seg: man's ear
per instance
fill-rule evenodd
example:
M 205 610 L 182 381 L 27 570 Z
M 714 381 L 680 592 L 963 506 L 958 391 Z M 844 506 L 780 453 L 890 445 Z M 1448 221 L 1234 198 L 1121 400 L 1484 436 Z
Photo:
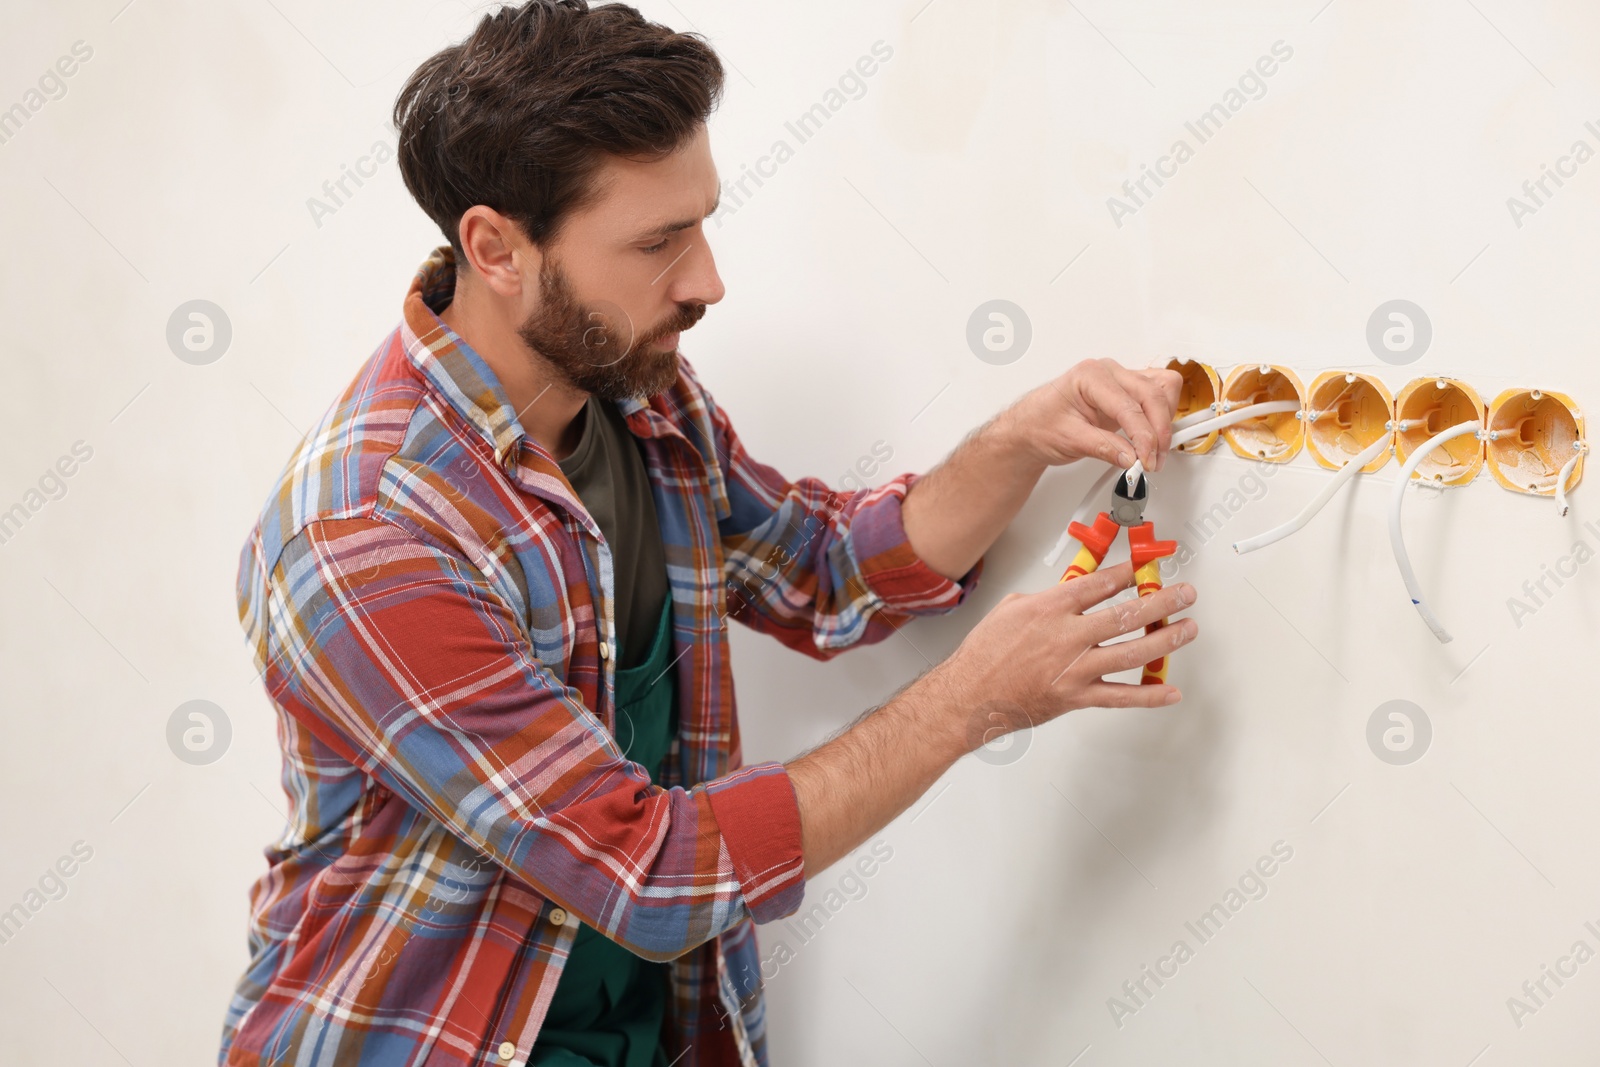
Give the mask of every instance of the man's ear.
M 528 241 L 515 221 L 484 205 L 474 205 L 465 211 L 458 222 L 458 234 L 468 266 L 498 296 L 519 299 L 538 278 L 543 256 L 537 246 Z

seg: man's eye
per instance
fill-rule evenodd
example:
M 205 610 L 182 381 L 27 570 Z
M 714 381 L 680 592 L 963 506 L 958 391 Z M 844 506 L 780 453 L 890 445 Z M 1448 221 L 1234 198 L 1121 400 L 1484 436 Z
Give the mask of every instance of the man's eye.
M 663 238 L 661 241 L 654 245 L 643 247 L 641 250 L 647 254 L 655 254 L 664 250 L 670 242 L 670 238 Z

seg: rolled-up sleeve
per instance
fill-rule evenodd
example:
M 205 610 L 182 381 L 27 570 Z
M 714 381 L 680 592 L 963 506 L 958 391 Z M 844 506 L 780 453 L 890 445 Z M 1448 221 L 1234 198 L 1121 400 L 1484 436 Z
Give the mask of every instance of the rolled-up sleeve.
M 921 475 L 907 472 L 866 493 L 849 524 L 848 536 L 851 558 L 855 559 L 862 580 L 884 609 L 901 615 L 933 615 L 946 613 L 960 604 L 975 587 L 983 565 L 982 558 L 959 580 L 952 580 L 930 568 L 914 551 L 903 528 L 902 501 Z
M 745 904 L 755 922 L 762 923 L 793 913 L 800 905 L 805 885 L 798 801 L 785 766 L 778 761 L 754 764 L 706 784 L 706 792 L 743 891 Z
M 757 764 L 687 789 L 654 786 L 642 765 L 629 761 L 577 692 L 539 662 L 517 616 L 477 570 L 454 554 L 380 519 L 358 518 L 314 522 L 290 542 L 270 572 L 261 625 L 267 689 L 275 701 L 366 774 L 595 929 L 645 958 L 672 959 L 749 917 L 762 921 L 792 912 L 804 891 L 799 816 L 790 781 L 780 763 Z
M 982 558 L 957 581 L 932 570 L 914 551 L 904 529 L 901 503 L 920 475 L 906 472 L 878 487 L 841 493 L 813 476 L 789 479 L 749 455 L 725 412 L 694 382 L 709 416 L 726 500 L 726 513 L 719 518 L 729 617 L 814 658 L 827 659 L 850 647 L 882 641 L 912 616 L 944 614 L 962 604 L 975 587 L 983 568 Z

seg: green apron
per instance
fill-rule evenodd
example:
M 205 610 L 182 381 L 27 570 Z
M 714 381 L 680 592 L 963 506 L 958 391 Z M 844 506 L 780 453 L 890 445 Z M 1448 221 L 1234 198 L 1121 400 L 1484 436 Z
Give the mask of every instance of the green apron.
M 660 1039 L 669 993 L 667 964 L 642 959 L 585 924 L 579 928 L 530 1058 L 531 1067 L 668 1067 Z M 656 783 L 677 729 L 676 683 L 673 669 L 672 600 L 666 597 L 649 653 L 640 665 L 615 671 L 616 738 L 626 757 L 644 766 Z

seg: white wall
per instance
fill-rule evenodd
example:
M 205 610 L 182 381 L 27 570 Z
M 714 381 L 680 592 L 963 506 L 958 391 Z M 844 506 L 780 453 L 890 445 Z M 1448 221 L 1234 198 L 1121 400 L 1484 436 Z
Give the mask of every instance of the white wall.
M 1590 318 L 1600 223 L 1600 163 L 1589 164 L 1518 227 L 1505 202 L 1600 120 L 1600 13 L 1585 4 L 1276 3 L 932 2 L 766 5 L 662 0 L 649 14 L 710 36 L 734 71 L 713 138 L 722 174 L 734 178 L 880 39 L 894 56 L 713 235 L 729 290 L 685 348 L 758 455 L 788 473 L 838 478 L 880 440 L 894 450 L 886 475 L 927 467 L 1004 402 L 1086 356 L 1286 363 L 1302 373 L 1360 365 L 1397 388 L 1413 375 L 1459 375 L 1488 396 L 1509 385 L 1545 386 L 1600 403 Z M 780 923 L 763 936 L 795 954 L 769 982 L 776 1063 L 1579 1064 L 1600 1036 L 1600 963 L 1587 963 L 1519 1026 L 1505 1003 L 1580 940 L 1600 950 L 1594 768 L 1598 566 L 1586 565 L 1518 627 L 1506 602 L 1580 541 L 1600 549 L 1595 487 L 1577 489 L 1571 518 L 1491 482 L 1411 499 L 1408 525 L 1423 581 L 1457 640 L 1440 647 L 1406 602 L 1381 523 L 1395 465 L 1363 481 L 1292 541 L 1240 558 L 1225 543 L 1290 516 L 1329 476 L 1302 454 L 1183 569 L 1200 590 L 1201 638 L 1172 665 L 1187 701 L 1164 712 L 1079 711 L 989 762 L 969 757 L 879 840 L 893 855 L 808 942 Z M 474 21 L 467 3 L 100 0 L 8 8 L 0 41 L 0 109 L 81 39 L 94 54 L 0 151 L 0 304 L 6 319 L 0 507 L 10 507 L 80 440 L 93 455 L 0 551 L 0 659 L 9 742 L 0 749 L 7 826 L 0 909 L 18 902 L 77 841 L 93 855 L 0 951 L 0 1061 L 94 1064 L 208 1062 L 245 949 L 246 891 L 282 821 L 275 733 L 235 621 L 236 553 L 265 492 L 301 433 L 397 319 L 407 279 L 438 237 L 407 197 L 392 164 L 318 226 L 305 201 L 383 138 L 394 91 L 415 63 Z M 817 741 L 948 652 L 996 598 L 1055 580 L 1041 562 L 1093 471 L 1054 471 L 991 554 L 978 597 L 960 612 L 821 666 L 740 631 L 735 640 L 749 760 L 786 757 Z M 1137 214 L 1116 225 L 1105 203 L 1281 39 L 1294 54 Z M 1231 454 L 1178 458 L 1156 480 L 1155 521 L 1174 532 L 1255 469 Z M 1412 367 L 1383 365 L 1365 347 L 1368 314 L 1393 297 L 1427 309 L 1435 340 Z M 234 336 L 223 358 L 202 367 L 176 360 L 163 335 L 174 308 L 199 297 L 225 308 Z M 1010 366 L 981 363 L 963 339 L 970 311 L 998 297 L 1027 310 L 1033 345 Z M 223 759 L 201 767 L 175 759 L 164 736 L 173 709 L 194 698 L 220 705 L 234 731 Z M 1434 735 L 1422 760 L 1393 767 L 1368 749 L 1367 719 L 1391 698 L 1423 707 Z M 1279 840 L 1294 853 L 1207 944 L 1185 930 Z M 1181 938 L 1195 955 L 1120 1027 L 1107 1002 Z M 817 878 L 808 905 L 840 885 L 842 868 Z

